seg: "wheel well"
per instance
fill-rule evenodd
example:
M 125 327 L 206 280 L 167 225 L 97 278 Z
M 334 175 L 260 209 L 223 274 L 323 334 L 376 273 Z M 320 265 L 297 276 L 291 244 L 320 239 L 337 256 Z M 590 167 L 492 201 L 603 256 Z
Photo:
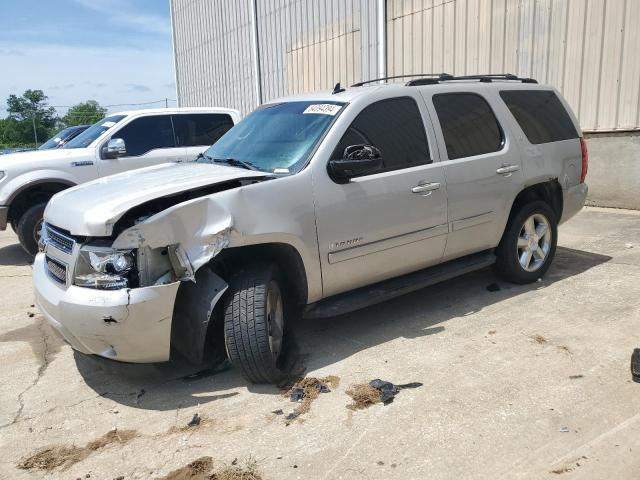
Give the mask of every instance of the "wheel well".
M 226 248 L 213 260 L 214 271 L 223 278 L 227 278 L 230 273 L 240 265 L 259 260 L 269 260 L 279 265 L 287 290 L 293 294 L 297 305 L 306 305 L 308 296 L 308 287 L 305 266 L 299 253 L 292 245 L 280 243 L 269 243 L 265 244 Z
M 562 188 L 556 178 L 549 181 L 532 185 L 526 188 L 519 193 L 513 203 L 510 214 L 509 220 L 519 211 L 522 206 L 532 201 L 541 200 L 546 202 L 551 208 L 555 214 L 558 222 L 560 222 L 563 209 L 563 201 Z
M 27 187 L 18 192 L 16 196 L 11 201 L 8 216 L 10 222 L 18 220 L 27 209 L 38 203 L 47 202 L 55 194 L 73 185 L 57 182 L 47 182 L 33 185 Z

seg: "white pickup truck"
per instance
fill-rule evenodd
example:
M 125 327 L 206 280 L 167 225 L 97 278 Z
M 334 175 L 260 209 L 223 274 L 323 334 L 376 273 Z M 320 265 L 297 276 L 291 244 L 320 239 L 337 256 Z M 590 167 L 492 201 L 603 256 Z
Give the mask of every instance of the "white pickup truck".
M 36 255 L 45 205 L 54 194 L 72 186 L 112 174 L 168 162 L 181 162 L 195 159 L 207 147 L 213 144 L 240 119 L 239 111 L 225 108 L 174 108 L 137 110 L 111 114 L 89 128 L 59 149 L 34 151 L 8 155 L 0 157 L 0 230 L 5 230 L 9 223 L 17 234 L 23 248 L 30 254 Z

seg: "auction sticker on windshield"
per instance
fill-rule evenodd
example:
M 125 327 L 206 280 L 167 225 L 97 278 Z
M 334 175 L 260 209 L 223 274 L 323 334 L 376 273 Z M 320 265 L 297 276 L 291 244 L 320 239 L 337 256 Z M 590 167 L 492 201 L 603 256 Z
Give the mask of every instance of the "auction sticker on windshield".
M 338 113 L 341 108 L 341 105 L 327 104 L 315 104 L 307 107 L 303 112 L 303 114 L 322 114 L 334 116 Z

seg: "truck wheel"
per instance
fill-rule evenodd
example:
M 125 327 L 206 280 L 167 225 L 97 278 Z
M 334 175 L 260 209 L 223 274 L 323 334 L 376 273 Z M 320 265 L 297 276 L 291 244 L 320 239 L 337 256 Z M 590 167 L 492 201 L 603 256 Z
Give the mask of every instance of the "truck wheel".
M 278 367 L 278 361 L 283 349 L 285 318 L 285 308 L 283 294 L 283 284 L 280 273 L 276 265 L 272 263 L 258 263 L 244 268 L 230 280 L 224 306 L 224 324 L 225 342 L 228 355 L 233 365 L 240 370 L 243 376 L 252 383 L 279 383 L 284 377 L 284 373 Z
M 38 242 L 40 238 L 44 212 L 46 203 L 41 203 L 33 206 L 24 212 L 17 222 L 16 229 L 16 233 L 21 245 L 26 252 L 33 256 L 38 252 Z
M 505 279 L 514 283 L 524 284 L 533 282 L 544 275 L 549 268 L 555 254 L 558 235 L 556 216 L 548 204 L 542 201 L 535 201 L 525 205 L 510 219 L 496 252 L 496 269 Z

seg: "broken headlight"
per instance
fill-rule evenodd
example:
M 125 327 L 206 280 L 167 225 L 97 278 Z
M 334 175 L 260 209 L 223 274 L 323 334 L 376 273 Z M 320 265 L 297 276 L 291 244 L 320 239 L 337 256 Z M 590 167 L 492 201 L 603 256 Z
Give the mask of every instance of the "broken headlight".
M 129 250 L 125 251 L 114 250 L 110 248 L 94 247 L 87 246 L 82 248 L 76 265 L 74 280 L 74 284 L 77 286 L 100 289 L 111 290 L 126 288 L 130 287 L 135 276 L 137 277 L 135 270 L 135 257 L 133 251 Z

